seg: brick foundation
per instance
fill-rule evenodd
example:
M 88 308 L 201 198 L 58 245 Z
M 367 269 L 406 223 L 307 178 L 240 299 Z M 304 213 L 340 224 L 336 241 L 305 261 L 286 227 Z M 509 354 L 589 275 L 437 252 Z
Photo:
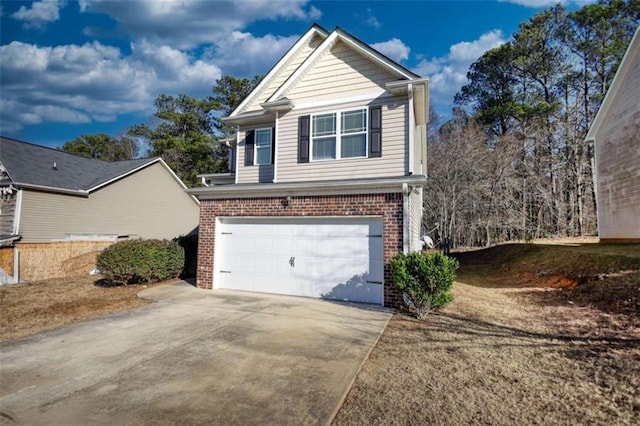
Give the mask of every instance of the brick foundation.
M 213 287 L 213 278 L 216 216 L 245 216 L 262 217 L 277 216 L 281 217 L 292 216 L 381 216 L 383 220 L 384 291 L 384 306 L 398 307 L 401 303 L 400 295 L 391 287 L 391 272 L 389 261 L 393 256 L 402 251 L 403 241 L 403 197 L 401 193 L 385 193 L 379 194 L 304 196 L 292 196 L 290 204 L 285 206 L 284 197 L 202 200 L 200 207 L 200 217 L 197 277 L 197 287 L 209 289 Z

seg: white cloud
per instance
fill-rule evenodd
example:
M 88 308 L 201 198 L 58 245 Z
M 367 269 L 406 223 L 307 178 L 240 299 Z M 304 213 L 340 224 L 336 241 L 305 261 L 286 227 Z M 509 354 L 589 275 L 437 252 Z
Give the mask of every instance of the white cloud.
M 483 53 L 504 43 L 506 40 L 500 30 L 493 30 L 480 36 L 477 40 L 460 42 L 451 46 L 447 55 L 430 59 L 424 59 L 414 68 L 414 72 L 430 78 L 430 84 L 431 96 L 434 103 L 450 105 L 453 101 L 454 96 L 467 81 L 466 75 L 471 64 L 477 60 Z
M 298 39 L 299 35 L 291 36 L 276 36 L 269 34 L 262 37 L 256 37 L 249 33 L 234 31 L 225 37 L 218 40 L 215 46 L 207 50 L 204 57 L 208 57 L 222 68 L 226 74 L 249 77 L 265 72 L 271 68 Z
M 65 1 L 55 0 L 40 0 L 32 3 L 30 9 L 22 5 L 16 12 L 11 15 L 15 20 L 24 21 L 26 26 L 36 27 L 48 22 L 53 22 L 58 20 L 60 16 L 59 11 L 66 3 Z
M 544 8 L 554 6 L 559 3 L 565 4 L 575 4 L 581 6 L 591 3 L 594 3 L 598 0 L 499 0 L 497 1 L 516 4 L 527 7 L 536 8 Z
M 142 0 L 127 2 L 124 8 L 122 2 L 106 0 L 80 0 L 80 12 L 91 13 L 103 13 L 112 17 L 117 23 L 117 30 L 135 39 L 146 39 L 154 43 L 185 49 L 190 49 L 197 46 L 222 42 L 230 33 L 244 29 L 247 25 L 258 20 L 292 19 L 309 20 L 319 19 L 321 11 L 313 6 L 308 6 L 308 0 L 282 0 L 278 1 L 250 0 L 237 1 L 229 0 L 212 1 L 208 0 Z M 85 32 L 92 35 L 99 35 L 103 30 L 89 27 Z
M 0 81 L 3 91 L 1 112 L 3 127 L 6 131 L 13 131 L 26 125 L 48 122 L 86 123 L 92 121 L 112 121 L 122 114 L 137 112 L 152 112 L 154 99 L 161 93 L 174 94 L 183 93 L 202 98 L 209 94 L 212 85 L 221 74 L 219 67 L 204 59 L 196 59 L 186 53 L 165 45 L 155 45 L 145 41 L 131 44 L 131 55 L 124 57 L 119 49 L 96 42 L 80 45 L 67 45 L 52 47 L 42 47 L 15 41 L 7 45 L 0 46 Z
M 367 8 L 367 14 L 364 18 L 364 23 L 369 26 L 375 29 L 379 29 L 381 26 L 381 24 L 373 13 L 372 9 L 371 8 Z
M 393 38 L 389 40 L 384 42 L 371 44 L 371 47 L 397 62 L 408 59 L 410 52 L 410 48 L 406 45 L 400 40 L 396 38 Z

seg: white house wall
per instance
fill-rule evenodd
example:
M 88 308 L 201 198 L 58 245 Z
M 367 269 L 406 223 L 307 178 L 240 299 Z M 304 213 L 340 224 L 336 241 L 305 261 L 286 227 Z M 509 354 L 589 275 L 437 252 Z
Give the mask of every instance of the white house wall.
M 634 53 L 626 59 L 633 64 L 625 75 L 595 136 L 596 151 L 598 219 L 599 237 L 603 239 L 640 239 L 640 67 L 640 49 L 636 49 Z
M 161 164 L 157 163 L 91 193 L 89 198 L 27 190 L 23 191 L 20 228 L 23 243 L 42 242 L 64 239 L 67 234 L 105 234 L 130 235 L 139 237 L 169 239 L 188 233 L 198 226 L 199 212 L 198 204 L 188 195 Z

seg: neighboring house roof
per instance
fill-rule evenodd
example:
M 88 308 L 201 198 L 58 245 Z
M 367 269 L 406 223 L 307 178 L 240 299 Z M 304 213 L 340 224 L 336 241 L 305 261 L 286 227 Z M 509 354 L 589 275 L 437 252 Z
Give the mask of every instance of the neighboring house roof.
M 294 86 L 299 79 L 303 77 L 308 69 L 329 49 L 337 42 L 341 41 L 362 55 L 390 72 L 397 77 L 399 81 L 409 82 L 414 81 L 424 85 L 427 81 L 418 75 L 379 52 L 338 26 L 330 34 L 323 28 L 314 24 L 294 45 L 269 72 L 261 82 L 228 117 L 224 117 L 223 121 L 233 122 L 235 118 L 246 116 L 246 118 L 263 116 L 264 111 L 245 111 L 247 105 L 251 103 L 256 97 L 260 96 L 265 89 L 283 70 L 285 64 L 290 56 L 294 54 L 315 35 L 323 36 L 323 41 L 314 49 L 308 55 L 302 62 L 284 81 L 273 93 L 267 94 L 266 101 L 261 106 L 266 110 L 273 107 L 276 111 L 278 107 L 293 108 L 293 103 L 286 97 L 290 88 Z
M 0 184 L 13 184 L 14 186 L 38 189 L 54 192 L 62 192 L 81 195 L 85 195 L 99 188 L 147 166 L 159 162 L 170 171 L 178 182 L 185 188 L 183 184 L 160 157 L 122 161 L 108 162 L 79 156 L 62 151 L 0 136 L 0 162 L 4 167 L 9 178 L 4 180 Z
M 635 69 L 640 66 L 640 27 L 638 27 L 622 59 L 618 69 L 599 109 L 594 120 L 591 125 L 588 133 L 584 139 L 588 141 L 594 141 L 599 130 L 621 86 L 627 75 Z

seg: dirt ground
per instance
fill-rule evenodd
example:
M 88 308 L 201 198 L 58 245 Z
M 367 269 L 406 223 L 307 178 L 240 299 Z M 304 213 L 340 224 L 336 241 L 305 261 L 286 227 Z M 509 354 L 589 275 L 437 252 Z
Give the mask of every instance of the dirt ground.
M 478 424 L 591 424 L 611 425 L 640 424 L 640 246 L 601 246 L 593 243 L 579 246 L 537 247 L 521 244 L 461 255 L 461 269 L 454 287 L 454 303 L 422 322 L 401 314 L 396 314 L 360 372 L 334 422 L 338 425 L 367 424 L 371 425 Z
M 80 277 L 58 278 L 35 282 L 0 286 L 0 342 L 21 337 L 56 328 L 70 323 L 140 306 L 151 302 L 137 297 L 137 293 L 146 287 L 139 285 L 109 287 L 105 285 L 99 276 L 78 276 Z

